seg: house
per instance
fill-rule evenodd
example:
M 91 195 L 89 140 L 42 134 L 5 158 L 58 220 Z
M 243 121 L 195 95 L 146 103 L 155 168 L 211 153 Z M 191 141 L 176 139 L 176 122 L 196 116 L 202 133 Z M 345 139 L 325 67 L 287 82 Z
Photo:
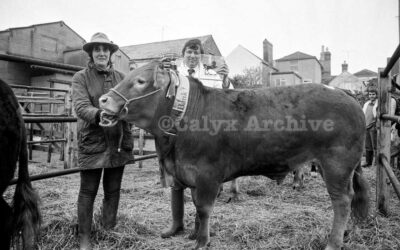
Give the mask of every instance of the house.
M 182 49 L 184 45 L 188 40 L 193 39 L 199 39 L 202 43 L 204 50 L 205 54 L 208 54 L 216 56 L 221 56 L 220 51 L 212 36 L 213 35 L 206 35 L 204 36 L 194 37 L 174 40 L 162 41 L 137 45 L 133 45 L 121 47 L 122 51 L 128 55 L 130 59 L 130 67 L 131 69 L 139 67 L 153 60 L 160 59 L 166 55 L 171 55 L 175 57 L 182 57 Z
M 71 80 L 73 74 L 85 66 L 88 60 L 87 54 L 81 50 L 86 41 L 81 36 L 62 21 L 39 24 L 24 27 L 10 28 L 6 30 L 0 31 L 0 77 L 10 84 L 28 85 L 38 87 L 43 87 L 70 88 L 63 83 Z M 120 51 L 115 53 L 112 59 L 117 66 L 116 69 L 125 72 L 129 72 L 129 59 L 127 55 Z
M 353 74 L 355 76 L 364 83 L 365 86 L 371 79 L 378 78 L 378 74 L 375 72 L 367 69 L 363 69 L 363 70 L 357 72 Z
M 300 75 L 302 79 L 303 83 L 321 83 L 322 81 L 323 66 L 319 60 L 314 56 L 309 55 L 305 53 L 298 51 L 294 53 L 276 60 L 275 61 L 275 66 L 279 71 L 283 72 L 287 72 L 287 71 L 291 72 L 293 71 Z
M 289 71 L 285 72 L 273 72 L 271 77 L 272 81 L 271 87 L 272 86 L 279 86 L 294 85 L 303 83 L 302 77 L 300 75 L 293 71 Z
M 286 69 L 279 69 L 276 63 L 274 63 L 273 56 L 273 45 L 266 39 L 263 40 L 263 58 L 259 57 L 241 45 L 239 45 L 225 58 L 230 70 L 229 74 L 232 79 L 235 76 L 253 74 L 257 84 L 267 87 L 290 85 L 303 83 L 303 78 L 297 71 Z
M 229 53 L 225 60 L 229 68 L 229 77 L 232 78 L 238 75 L 242 75 L 246 74 L 246 72 L 254 75 L 256 85 L 270 86 L 274 85 L 272 83 L 273 79 L 271 73 L 279 71 L 274 67 L 272 66 L 273 62 L 272 51 L 272 45 L 265 39 L 263 43 L 264 45 L 264 59 L 259 57 L 241 45 L 239 45 Z
M 363 91 L 365 90 L 365 86 L 363 82 L 362 78 L 360 78 L 348 72 L 348 65 L 345 60 L 342 66 L 342 71 L 339 75 L 334 77 L 328 84 L 330 86 L 349 90 L 353 92 L 358 91 Z

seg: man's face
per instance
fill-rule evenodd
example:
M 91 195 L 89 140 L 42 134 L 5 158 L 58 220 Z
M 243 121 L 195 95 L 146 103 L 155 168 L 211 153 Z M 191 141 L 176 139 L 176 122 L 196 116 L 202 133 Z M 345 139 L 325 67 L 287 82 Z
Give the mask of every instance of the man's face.
M 369 95 L 369 99 L 372 101 L 375 101 L 377 98 L 377 96 L 375 92 L 369 92 L 368 97 Z
M 197 49 L 196 49 L 188 47 L 185 49 L 184 56 L 184 62 L 186 66 L 190 68 L 194 68 L 197 67 L 200 61 L 201 54 L 200 49 L 198 46 Z

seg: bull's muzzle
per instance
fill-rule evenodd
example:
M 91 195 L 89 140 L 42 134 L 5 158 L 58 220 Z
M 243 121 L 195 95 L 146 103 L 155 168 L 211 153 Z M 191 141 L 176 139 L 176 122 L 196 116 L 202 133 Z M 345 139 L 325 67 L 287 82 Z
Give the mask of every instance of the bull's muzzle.
M 100 109 L 104 110 L 100 113 L 100 120 L 99 125 L 105 127 L 111 127 L 116 125 L 118 121 L 119 115 L 115 112 L 110 111 L 110 107 L 112 107 L 112 98 L 106 95 L 104 95 L 99 98 L 99 103 Z

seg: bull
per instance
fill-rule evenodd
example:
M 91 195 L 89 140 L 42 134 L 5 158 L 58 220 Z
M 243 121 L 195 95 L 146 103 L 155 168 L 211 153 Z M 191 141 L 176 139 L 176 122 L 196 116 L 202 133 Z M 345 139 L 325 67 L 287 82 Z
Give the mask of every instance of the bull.
M 191 189 L 192 197 L 196 210 L 196 220 L 194 234 L 196 241 L 194 249 L 202 249 L 210 243 L 209 228 L 209 220 L 220 185 L 240 176 L 263 175 L 272 179 L 279 180 L 305 162 L 313 160 L 318 162 L 324 182 L 331 199 L 334 215 L 332 229 L 325 249 L 341 249 L 344 233 L 350 214 L 361 220 L 368 216 L 368 185 L 361 172 L 360 162 L 364 143 L 365 119 L 360 106 L 357 101 L 342 91 L 319 84 L 308 84 L 252 90 L 223 90 L 204 87 L 197 79 L 180 76 L 173 71 L 164 68 L 162 62 L 154 61 L 146 65 L 132 71 L 116 86 L 98 100 L 105 114 L 103 125 L 112 127 L 119 118 L 130 122 L 154 135 L 160 164 L 163 169 L 173 177 L 174 183 Z M 168 234 L 172 235 L 178 232 L 182 218 L 176 218 L 177 210 L 182 205 L 172 206 L 173 222 Z M 179 189 L 178 194 L 173 193 L 172 200 L 180 196 L 184 189 Z
M 39 231 L 41 217 L 38 205 L 39 197 L 32 187 L 29 179 L 27 150 L 26 135 L 24 122 L 20 111 L 18 102 L 11 88 L 5 82 L 0 79 L 0 170 L 0 249 L 9 249 L 12 237 L 22 234 L 23 244 L 24 249 L 32 249 L 37 235 Z M 13 199 L 13 204 L 12 209 L 7 203 L 2 196 L 9 185 L 10 181 L 13 177 L 17 164 L 19 161 L 18 180 Z

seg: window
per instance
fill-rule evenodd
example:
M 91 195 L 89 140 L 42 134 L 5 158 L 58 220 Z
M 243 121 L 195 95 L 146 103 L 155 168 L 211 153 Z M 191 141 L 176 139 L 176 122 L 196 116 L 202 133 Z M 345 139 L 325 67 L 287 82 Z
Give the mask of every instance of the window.
M 296 71 L 297 73 L 298 69 L 298 61 L 290 61 L 290 71 Z
M 284 78 L 277 78 L 275 81 L 275 86 L 285 86 L 286 84 L 286 79 Z

